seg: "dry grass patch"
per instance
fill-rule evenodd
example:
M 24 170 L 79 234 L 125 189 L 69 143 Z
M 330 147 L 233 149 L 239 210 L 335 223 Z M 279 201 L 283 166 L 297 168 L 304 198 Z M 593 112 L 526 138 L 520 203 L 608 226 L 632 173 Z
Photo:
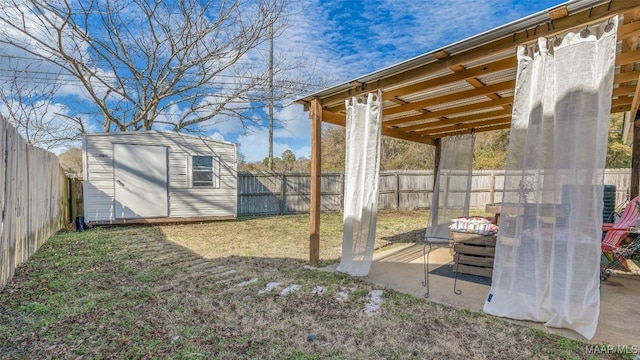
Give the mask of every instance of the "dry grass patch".
M 555 336 L 484 315 L 434 304 L 423 299 L 384 289 L 380 313 L 369 317 L 362 311 L 369 292 L 377 288 L 373 285 L 345 275 L 304 269 L 307 224 L 304 215 L 280 218 L 247 219 L 237 222 L 174 226 L 95 229 L 82 233 L 61 233 L 51 239 L 25 264 L 19 267 L 13 280 L 0 294 L 0 358 L 19 359 L 61 358 L 72 359 L 108 358 L 249 359 L 525 359 L 535 358 L 588 359 L 584 343 Z M 386 233 L 412 232 L 412 215 L 387 213 L 388 229 L 379 227 L 382 242 Z M 338 215 L 328 214 L 324 217 L 325 235 L 336 233 Z M 296 283 L 301 288 L 286 296 L 280 295 L 283 288 Z M 271 291 L 259 294 L 268 283 L 280 284 Z M 350 288 L 350 296 L 342 301 L 337 294 Z M 422 214 L 415 216 L 415 223 L 423 227 Z M 327 290 L 317 295 L 312 291 L 321 285 Z M 282 243 L 295 243 L 281 250 Z M 337 246 L 334 242 L 325 251 Z
M 309 245 L 309 214 L 304 214 L 266 217 L 242 218 L 236 221 L 170 225 L 159 227 L 167 239 L 183 246 L 206 258 L 235 255 L 274 258 L 308 259 Z M 428 218 L 428 211 L 415 211 L 411 212 L 382 212 L 378 216 L 376 248 L 380 248 L 401 242 L 414 242 L 422 238 Z M 320 254 L 322 262 L 331 263 L 336 261 L 341 257 L 342 235 L 342 213 L 321 213 L 321 230 Z

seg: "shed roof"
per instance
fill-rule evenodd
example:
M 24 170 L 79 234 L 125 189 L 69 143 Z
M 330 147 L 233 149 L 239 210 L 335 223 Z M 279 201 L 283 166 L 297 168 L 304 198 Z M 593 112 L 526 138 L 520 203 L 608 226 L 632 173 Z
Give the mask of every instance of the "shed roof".
M 307 105 L 316 98 L 322 104 L 322 121 L 339 125 L 345 125 L 345 100 L 352 96 L 381 89 L 383 94 L 383 135 L 429 144 L 433 143 L 435 139 L 465 133 L 506 129 L 510 127 L 517 62 L 515 49 L 520 45 L 531 44 L 540 36 L 552 37 L 568 30 L 587 26 L 614 16 L 619 16 L 617 56 L 612 101 L 612 113 L 630 111 L 634 117 L 640 104 L 640 51 L 637 43 L 640 32 L 640 2 L 636 0 L 574 0 L 499 27 L 458 42 L 301 98 L 295 101 Z
M 111 132 L 84 133 L 83 136 L 93 137 L 108 136 L 108 137 L 137 136 L 140 134 L 152 134 L 161 135 L 169 137 L 173 137 L 204 141 L 209 142 L 235 146 L 237 147 L 237 144 L 231 141 L 221 140 L 205 136 L 195 135 L 172 131 L 164 130 L 147 130 L 145 131 L 133 131 Z

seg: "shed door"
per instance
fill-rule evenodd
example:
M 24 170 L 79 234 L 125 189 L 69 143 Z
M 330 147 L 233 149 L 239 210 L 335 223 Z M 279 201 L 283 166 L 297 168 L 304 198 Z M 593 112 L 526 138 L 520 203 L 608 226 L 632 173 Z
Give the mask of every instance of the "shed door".
M 162 146 L 114 144 L 115 215 L 117 219 L 168 217 L 167 184 L 167 148 Z

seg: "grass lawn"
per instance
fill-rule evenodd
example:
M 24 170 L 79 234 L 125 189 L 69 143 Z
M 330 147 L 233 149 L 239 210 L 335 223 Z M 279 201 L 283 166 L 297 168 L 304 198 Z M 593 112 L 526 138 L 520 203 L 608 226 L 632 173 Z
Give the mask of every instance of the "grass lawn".
M 473 312 L 451 308 L 370 284 L 341 274 L 305 269 L 308 252 L 308 215 L 295 215 L 199 224 L 97 228 L 81 233 L 63 232 L 50 239 L 28 262 L 17 269 L 15 277 L 0 294 L 0 358 L 32 359 L 37 358 L 133 358 L 236 359 L 241 358 L 272 359 L 406 359 L 495 359 L 564 358 L 587 359 L 585 344 Z M 426 222 L 426 212 L 390 212 L 379 215 L 377 247 L 420 238 Z M 321 255 L 324 264 L 338 261 L 341 243 L 341 214 L 322 214 Z M 371 316 L 362 312 L 373 290 L 383 290 L 381 307 L 378 313 Z M 297 291 L 283 293 L 291 285 L 298 285 Z M 615 355 L 597 355 L 611 359 Z

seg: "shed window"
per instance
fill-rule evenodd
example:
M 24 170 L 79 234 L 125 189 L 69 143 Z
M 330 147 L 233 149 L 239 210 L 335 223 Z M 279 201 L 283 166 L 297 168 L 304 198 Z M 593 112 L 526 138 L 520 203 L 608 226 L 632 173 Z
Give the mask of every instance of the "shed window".
M 214 187 L 214 160 L 212 156 L 192 156 L 192 187 Z

